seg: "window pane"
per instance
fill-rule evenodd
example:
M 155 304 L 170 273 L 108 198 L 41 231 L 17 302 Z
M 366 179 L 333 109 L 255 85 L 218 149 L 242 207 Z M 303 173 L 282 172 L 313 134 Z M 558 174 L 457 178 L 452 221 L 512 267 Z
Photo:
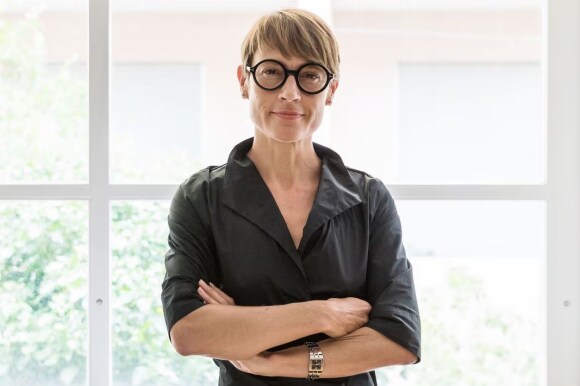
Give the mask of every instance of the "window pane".
M 0 7 L 0 84 L 0 175 L 0 183 L 79 183 L 88 181 L 88 80 L 86 76 L 87 26 L 86 1 L 53 8 L 49 6 L 38 7 L 39 3 L 21 2 L 1 2 Z M 76 67 L 82 67 L 84 76 L 78 76 Z
M 544 44 L 542 2 L 538 0 L 508 2 L 470 0 L 458 2 L 436 1 L 401 2 L 368 1 L 358 2 L 340 0 L 333 3 L 334 28 L 339 39 L 341 50 L 341 81 L 333 106 L 326 111 L 332 113 L 332 145 L 352 167 L 364 170 L 391 183 L 437 184 L 545 184 L 545 138 L 542 69 L 542 48 Z
M 398 121 L 399 139 L 397 181 L 427 183 L 476 183 L 480 182 L 502 184 L 543 182 L 543 132 L 541 104 L 541 70 L 538 64 L 403 64 L 399 65 Z
M 112 181 L 116 183 L 167 183 L 180 182 L 196 170 L 201 168 L 201 68 L 197 63 L 188 64 L 116 64 L 113 69 L 111 103 L 111 163 Z
M 0 202 L 0 305 L 0 358 L 0 384 L 8 386 L 14 385 L 41 386 L 64 385 L 86 385 L 87 337 L 88 333 L 87 312 L 88 235 L 87 202 Z
M 544 202 L 504 202 L 476 201 L 463 202 L 441 201 L 398 201 L 398 209 L 402 222 L 405 247 L 413 266 L 422 322 L 422 353 L 424 360 L 418 365 L 380 369 L 379 376 L 386 385 L 420 385 L 447 386 L 451 378 L 453 385 L 480 386 L 543 385 L 545 361 L 545 275 L 546 219 Z
M 169 210 L 169 201 L 143 201 L 135 202 L 117 201 L 112 206 L 112 300 L 113 332 L 112 338 L 113 356 L 113 380 L 115 385 L 176 385 L 215 386 L 218 382 L 218 369 L 211 359 L 200 357 L 183 357 L 175 352 L 169 340 L 164 320 L 160 297 L 161 285 L 165 272 L 163 261 L 167 246 L 167 214 Z
M 111 2 L 112 16 L 112 49 L 113 71 L 111 81 L 111 180 L 116 183 L 179 183 L 204 166 L 224 164 L 232 147 L 240 141 L 253 135 L 254 127 L 249 117 L 248 102 L 240 97 L 236 70 L 241 61 L 240 48 L 244 37 L 253 22 L 266 12 L 297 5 L 296 1 L 276 0 L 265 2 L 243 2 L 232 0 L 208 2 L 192 1 L 149 1 L 145 4 L 133 1 L 115 0 Z

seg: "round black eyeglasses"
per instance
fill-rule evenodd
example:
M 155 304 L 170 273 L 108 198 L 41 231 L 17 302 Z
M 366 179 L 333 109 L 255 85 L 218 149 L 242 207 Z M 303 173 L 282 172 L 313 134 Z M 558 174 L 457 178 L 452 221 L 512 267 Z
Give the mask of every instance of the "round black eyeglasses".
M 305 93 L 310 94 L 317 94 L 323 91 L 327 87 L 334 75 L 328 71 L 325 67 L 317 63 L 305 63 L 295 70 L 289 70 L 279 61 L 271 59 L 266 59 L 261 61 L 251 68 L 248 64 L 245 69 L 252 73 L 255 82 L 261 88 L 269 91 L 277 89 L 283 86 L 290 75 L 294 76 L 296 80 L 298 88 Z

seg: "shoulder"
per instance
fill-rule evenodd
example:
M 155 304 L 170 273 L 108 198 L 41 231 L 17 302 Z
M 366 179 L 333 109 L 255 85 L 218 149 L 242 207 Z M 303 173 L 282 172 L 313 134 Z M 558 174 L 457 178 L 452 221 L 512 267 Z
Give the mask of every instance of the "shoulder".
M 222 183 L 225 175 L 225 164 L 218 166 L 208 166 L 198 171 L 187 178 L 179 185 L 179 189 L 186 195 L 196 195 L 204 193 L 208 193 L 209 190 Z
M 391 202 L 393 198 L 388 189 L 381 179 L 373 176 L 364 171 L 358 170 L 351 167 L 346 167 L 347 170 L 351 179 L 357 188 L 362 200 L 372 205 L 382 201 Z
M 197 212 L 201 217 L 209 217 L 209 206 L 216 199 L 212 198 L 219 187 L 223 182 L 225 171 L 225 164 L 220 166 L 208 166 L 196 172 L 183 181 L 178 187 L 173 197 L 171 208 L 173 212 L 177 212 L 181 213 L 193 211 Z
M 390 221 L 398 216 L 395 202 L 389 190 L 380 178 L 375 177 L 363 171 L 348 167 L 347 170 L 353 182 L 359 191 L 362 200 L 368 213 L 370 223 L 376 226 Z
M 388 201 L 392 201 L 392 197 L 385 185 L 380 179 L 373 176 L 368 173 L 345 165 L 340 155 L 332 149 L 316 143 L 314 143 L 315 149 L 318 155 L 323 157 L 326 161 L 335 177 L 341 179 L 343 185 L 350 189 L 351 184 L 347 180 L 352 181 L 362 201 L 372 207 L 374 203 L 379 202 L 384 200 Z

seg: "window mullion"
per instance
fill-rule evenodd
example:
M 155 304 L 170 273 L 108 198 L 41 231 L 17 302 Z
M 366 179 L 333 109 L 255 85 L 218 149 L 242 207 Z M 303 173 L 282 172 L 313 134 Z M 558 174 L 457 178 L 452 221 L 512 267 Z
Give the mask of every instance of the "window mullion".
M 392 195 L 397 199 L 404 200 L 547 200 L 547 189 L 545 185 L 438 185 L 406 185 L 395 184 L 387 186 Z
M 109 386 L 111 382 L 110 306 L 109 227 L 109 81 L 110 64 L 109 29 L 110 17 L 109 0 L 90 0 L 89 5 L 89 183 L 90 187 L 89 210 L 89 361 L 89 386 Z
M 547 35 L 547 86 L 548 166 L 547 249 L 547 385 L 570 386 L 580 384 L 580 369 L 577 362 L 580 357 L 580 289 L 578 278 L 580 271 L 580 243 L 577 238 L 580 233 L 580 115 L 578 107 L 580 103 L 580 14 L 580 4 L 577 0 L 546 1 Z

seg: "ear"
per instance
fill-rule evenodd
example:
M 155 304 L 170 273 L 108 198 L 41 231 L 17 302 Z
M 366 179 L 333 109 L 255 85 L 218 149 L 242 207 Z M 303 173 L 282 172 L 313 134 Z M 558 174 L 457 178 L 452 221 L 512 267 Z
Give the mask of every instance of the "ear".
M 339 81 L 337 80 L 332 80 L 330 84 L 328 93 L 327 93 L 325 105 L 332 105 L 332 101 L 334 97 L 334 92 L 335 94 L 337 87 L 338 89 Z
M 245 71 L 242 65 L 237 66 L 237 75 L 240 86 L 240 89 L 241 95 L 243 99 L 247 99 L 248 97 L 246 80 L 247 80 Z

